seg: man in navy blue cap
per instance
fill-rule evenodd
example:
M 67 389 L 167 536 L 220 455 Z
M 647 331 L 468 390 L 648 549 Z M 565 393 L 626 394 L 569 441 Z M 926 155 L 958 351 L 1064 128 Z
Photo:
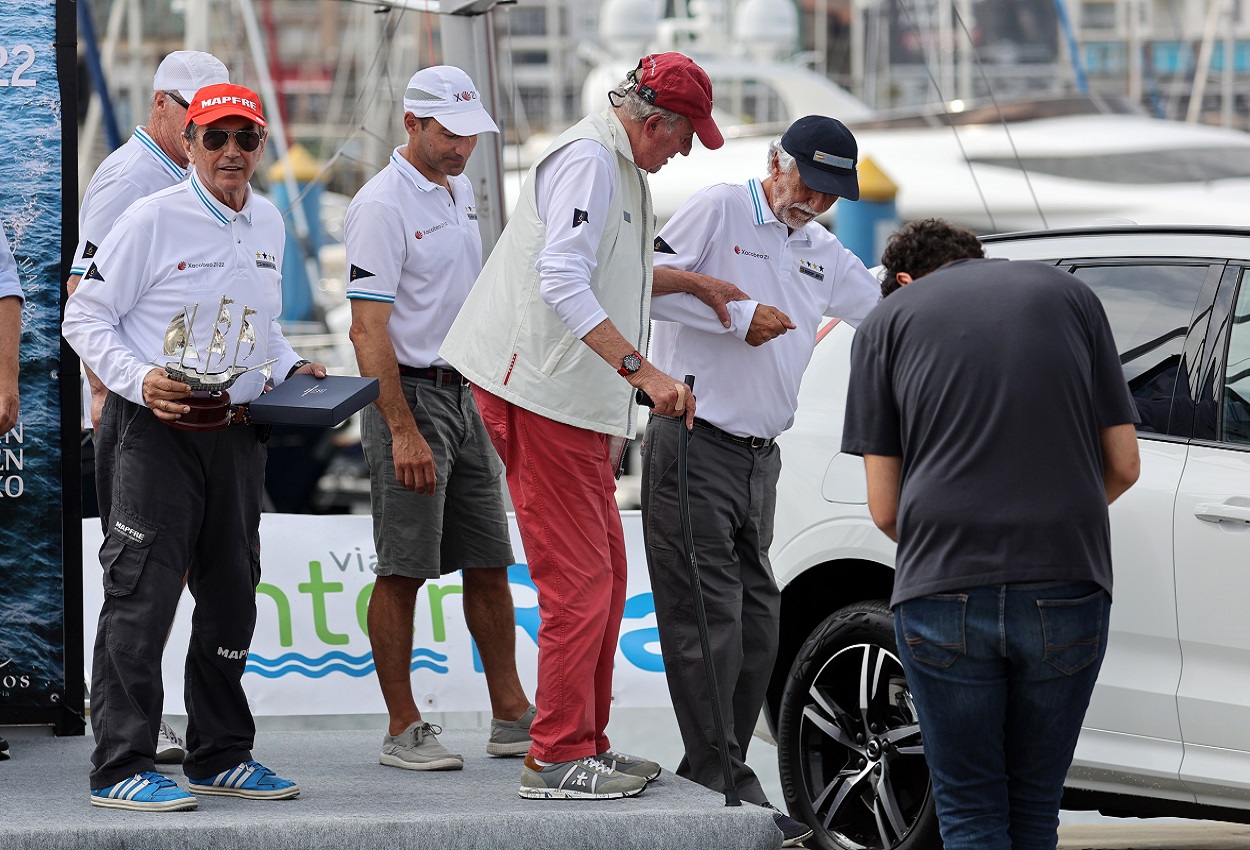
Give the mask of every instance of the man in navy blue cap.
M 682 292 L 652 299 L 653 361 L 667 374 L 697 376 L 698 405 L 688 456 L 690 510 L 720 692 L 708 694 L 679 522 L 675 468 L 677 442 L 686 433 L 681 419 L 653 414 L 643 449 L 644 475 L 643 510 L 648 559 L 665 670 L 686 752 L 677 773 L 716 790 L 724 790 L 710 704 L 715 698 L 723 704 L 735 783 L 743 800 L 772 808 L 757 777 L 746 764 L 746 754 L 776 656 L 780 597 L 768 558 L 781 458 L 774 439 L 793 423 L 800 382 L 812 353 L 822 315 L 857 324 L 879 300 L 878 281 L 817 219 L 840 198 L 858 199 L 857 146 L 853 135 L 836 119 L 807 115 L 769 145 L 767 178 L 738 184 L 717 184 L 695 193 L 660 231 L 655 243 L 655 291 L 675 291 L 727 281 L 750 292 L 729 303 L 727 327 L 703 302 Z M 778 811 L 774 815 L 787 847 L 812 835 L 809 826 Z

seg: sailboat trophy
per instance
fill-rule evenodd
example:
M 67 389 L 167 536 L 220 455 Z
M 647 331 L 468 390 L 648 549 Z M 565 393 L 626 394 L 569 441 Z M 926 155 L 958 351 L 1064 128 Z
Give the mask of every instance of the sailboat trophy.
M 245 305 L 230 362 L 226 363 L 229 345 L 227 339 L 234 320 L 227 307 L 235 302 L 224 295 L 219 303 L 207 350 L 202 356 L 195 340 L 194 325 L 199 305 L 179 311 L 173 318 L 166 330 L 163 348 L 163 355 L 179 359 L 161 364 L 170 378 L 188 384 L 192 391 L 192 396 L 179 401 L 192 408 L 179 419 L 166 423 L 175 428 L 198 431 L 215 430 L 229 425 L 231 417 L 228 388 L 243 374 L 258 369 L 269 379 L 275 359 L 271 359 L 249 366 L 238 366 L 240 359 L 246 361 L 256 349 L 255 331 L 249 318 L 257 313 Z

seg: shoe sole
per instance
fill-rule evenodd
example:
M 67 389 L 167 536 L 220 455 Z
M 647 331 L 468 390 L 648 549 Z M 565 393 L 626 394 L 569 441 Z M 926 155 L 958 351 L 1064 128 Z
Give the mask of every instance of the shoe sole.
M 519 796 L 526 799 L 562 799 L 595 800 L 617 799 L 627 797 L 632 797 L 641 794 L 645 787 L 641 787 L 634 790 L 621 792 L 596 793 L 576 791 L 563 789 L 541 788 L 534 788 L 523 786 L 518 789 Z
M 523 756 L 528 753 L 532 742 L 529 738 L 522 742 L 507 743 L 497 742 L 488 742 L 486 746 L 486 751 L 488 755 L 495 756 Z
M 92 795 L 90 799 L 92 806 L 135 811 L 162 812 L 193 810 L 197 808 L 198 802 L 194 797 L 157 803 L 151 802 L 137 802 L 129 800 L 96 797 Z
M 173 746 L 166 749 L 158 750 L 154 759 L 156 763 L 163 764 L 180 764 L 184 761 L 185 755 L 185 751 L 182 747 Z
M 437 759 L 427 762 L 415 762 L 407 761 L 399 757 L 386 754 L 380 754 L 378 764 L 410 770 L 463 770 L 463 760 L 455 758 L 445 758 Z
M 798 845 L 812 837 L 814 831 L 809 831 L 808 833 L 800 837 L 783 840 L 782 847 L 792 847 Z
M 188 783 L 197 795 L 235 797 L 244 799 L 273 800 L 293 799 L 301 793 L 298 785 L 289 788 L 265 791 L 261 790 L 230 788 L 211 786 L 202 786 Z

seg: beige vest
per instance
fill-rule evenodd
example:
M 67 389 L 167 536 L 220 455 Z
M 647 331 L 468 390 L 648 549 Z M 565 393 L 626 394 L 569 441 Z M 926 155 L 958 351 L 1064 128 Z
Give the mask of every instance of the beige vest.
M 545 245 L 545 224 L 538 218 L 534 179 L 538 165 L 555 151 L 578 139 L 594 139 L 617 153 L 617 188 L 598 249 L 589 287 L 617 329 L 643 353 L 647 350 L 653 265 L 654 218 L 646 174 L 634 166 L 630 144 L 624 128 L 611 109 L 585 118 L 560 136 L 529 170 L 518 204 L 439 351 L 442 357 L 482 388 L 518 406 L 563 423 L 616 436 L 634 437 L 637 415 L 632 386 L 587 345 L 581 342 L 541 298 L 536 262 Z

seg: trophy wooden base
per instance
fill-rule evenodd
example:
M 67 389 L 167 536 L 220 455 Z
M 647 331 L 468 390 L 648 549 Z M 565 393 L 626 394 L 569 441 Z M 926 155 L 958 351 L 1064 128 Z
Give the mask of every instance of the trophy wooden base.
M 189 406 L 191 410 L 174 421 L 162 420 L 173 428 L 191 431 L 208 431 L 217 430 L 227 427 L 231 422 L 230 399 L 228 391 L 223 391 L 217 394 L 198 392 L 187 398 L 178 401 Z

